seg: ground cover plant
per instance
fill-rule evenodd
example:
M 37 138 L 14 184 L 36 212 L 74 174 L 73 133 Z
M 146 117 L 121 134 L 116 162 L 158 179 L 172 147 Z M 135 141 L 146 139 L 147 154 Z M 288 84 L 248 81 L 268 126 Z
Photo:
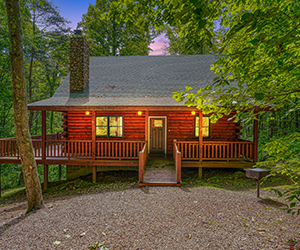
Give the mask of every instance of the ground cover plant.
M 70 195 L 77 195 L 107 191 L 114 191 L 125 190 L 137 187 L 138 172 L 134 171 L 113 171 L 109 172 L 97 172 L 97 182 L 92 184 L 92 175 L 85 176 L 47 189 L 43 191 L 44 199 L 47 199 L 55 197 L 62 197 Z M 198 169 L 183 168 L 182 173 L 182 186 L 191 188 L 195 187 L 206 186 L 235 191 L 241 191 L 254 190 L 256 187 L 256 181 L 245 176 L 245 171 L 238 169 L 203 169 L 203 179 L 198 179 Z M 291 185 L 292 183 L 288 178 L 282 175 L 278 175 L 267 179 L 263 182 L 262 187 L 268 189 L 278 187 Z M 23 190 L 2 199 L 2 204 L 7 203 L 11 203 L 15 201 L 21 201 L 25 199 L 25 194 Z

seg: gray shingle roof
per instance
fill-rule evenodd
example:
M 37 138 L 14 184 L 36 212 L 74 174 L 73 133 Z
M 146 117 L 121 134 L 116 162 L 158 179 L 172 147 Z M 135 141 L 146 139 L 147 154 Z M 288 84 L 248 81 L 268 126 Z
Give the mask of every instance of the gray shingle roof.
M 184 106 L 184 103 L 179 103 L 172 99 L 172 92 L 177 91 L 184 90 L 186 86 L 190 86 L 197 90 L 199 88 L 204 87 L 212 83 L 216 75 L 210 70 L 210 66 L 217 60 L 219 56 L 213 55 L 186 55 L 184 56 L 135 56 L 113 57 L 90 57 L 90 74 L 89 83 L 84 93 L 77 94 L 69 92 L 69 74 L 63 81 L 61 85 L 54 94 L 52 98 L 29 104 L 28 106 Z

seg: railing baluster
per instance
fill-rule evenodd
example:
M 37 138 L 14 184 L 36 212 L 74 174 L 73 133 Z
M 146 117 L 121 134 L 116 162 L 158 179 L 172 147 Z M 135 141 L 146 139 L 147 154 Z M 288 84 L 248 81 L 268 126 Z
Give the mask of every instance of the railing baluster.
M 244 152 L 245 148 L 245 144 L 242 144 L 242 158 L 245 159 L 245 150 Z
M 123 151 L 123 155 L 121 156 L 125 157 L 125 145 L 126 145 L 123 141 L 122 145 Z
M 132 143 L 130 143 L 130 157 L 132 157 Z
M 133 147 L 134 151 L 133 149 L 134 153 L 134 157 L 136 157 L 136 143 L 133 143 Z

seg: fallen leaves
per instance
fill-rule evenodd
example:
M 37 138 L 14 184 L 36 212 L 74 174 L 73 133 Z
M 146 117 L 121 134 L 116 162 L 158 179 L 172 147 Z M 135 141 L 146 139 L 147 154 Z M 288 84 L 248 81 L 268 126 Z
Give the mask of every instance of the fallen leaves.
M 53 242 L 53 245 L 60 245 L 62 243 L 60 241 L 57 241 Z
M 186 238 L 191 239 L 192 238 L 192 234 L 184 234 L 184 235 Z

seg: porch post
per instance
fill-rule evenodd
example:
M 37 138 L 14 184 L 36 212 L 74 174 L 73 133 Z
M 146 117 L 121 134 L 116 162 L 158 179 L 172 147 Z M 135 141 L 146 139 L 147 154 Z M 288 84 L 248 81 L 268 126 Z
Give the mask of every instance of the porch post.
M 96 158 L 96 111 L 93 111 L 92 114 L 92 159 L 95 160 Z M 96 183 L 97 170 L 97 166 L 93 165 L 93 169 L 92 173 L 93 183 Z
M 148 141 L 148 121 L 149 113 L 147 110 L 145 113 L 145 141 Z
M 258 113 L 256 110 L 255 113 L 254 128 L 253 132 L 254 136 L 253 151 L 253 155 L 254 163 L 256 163 L 258 159 Z
M 0 199 L 1 197 L 1 163 L 0 165 Z
M 61 165 L 59 165 L 59 181 L 61 181 Z
M 96 183 L 97 171 L 97 166 L 93 165 L 92 178 L 92 182 L 95 183 Z
M 94 161 L 96 157 L 96 113 L 94 110 L 92 113 L 92 157 Z
M 203 138 L 202 133 L 203 121 L 203 117 L 202 110 L 200 110 L 199 113 L 199 163 L 202 164 L 203 154 L 202 156 L 203 148 Z M 202 179 L 202 167 L 199 167 L 198 170 L 198 178 L 201 179 Z
M 202 179 L 203 175 L 203 171 L 202 167 L 199 167 L 198 170 L 198 178 L 201 179 Z
M 46 111 L 42 111 L 42 159 L 45 160 L 46 158 Z
M 47 189 L 48 183 L 48 165 L 44 164 L 44 189 Z
M 203 143 L 202 130 L 203 123 L 202 119 L 203 117 L 202 110 L 200 110 L 199 113 L 199 162 L 202 163 L 203 154 L 202 156 L 203 149 L 202 151 L 203 147 Z

